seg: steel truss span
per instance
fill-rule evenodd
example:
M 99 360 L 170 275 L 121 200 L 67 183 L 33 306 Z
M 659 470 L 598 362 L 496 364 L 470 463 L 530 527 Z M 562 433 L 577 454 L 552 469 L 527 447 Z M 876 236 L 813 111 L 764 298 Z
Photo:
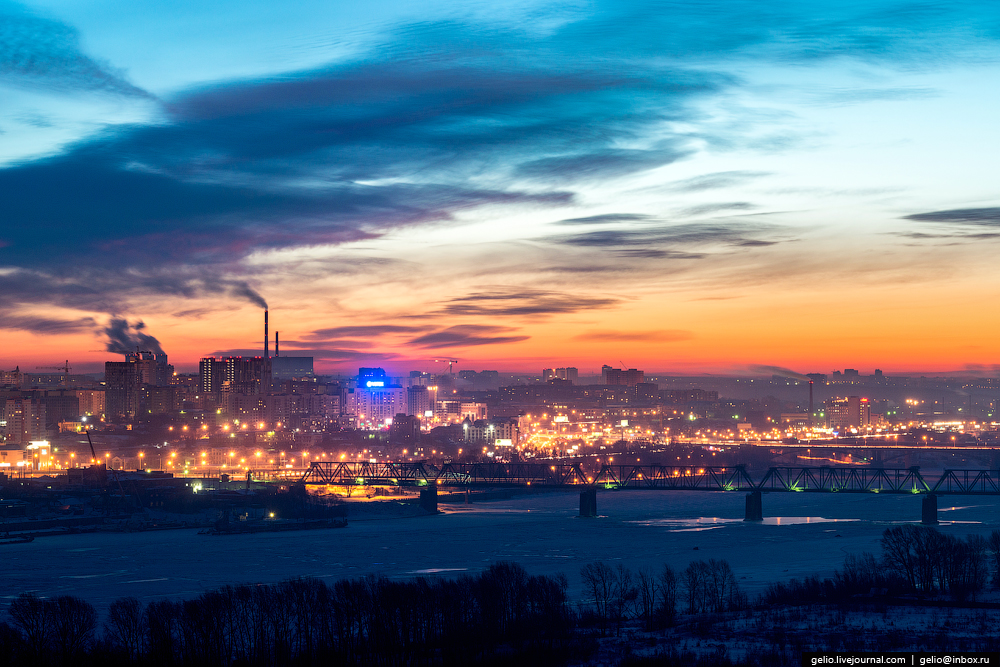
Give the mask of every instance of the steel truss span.
M 650 465 L 604 465 L 595 473 L 587 474 L 581 464 L 509 463 L 447 463 L 439 466 L 424 462 L 314 462 L 299 481 L 305 484 L 352 485 L 379 484 L 405 486 L 421 486 L 432 485 L 454 487 L 522 486 L 573 487 L 601 486 L 611 489 L 647 489 L 701 491 L 869 493 L 904 494 L 1000 495 L 1000 470 L 946 470 L 939 475 L 923 476 L 917 467 L 903 469 L 844 467 L 771 467 L 755 480 L 744 466 L 714 467 Z

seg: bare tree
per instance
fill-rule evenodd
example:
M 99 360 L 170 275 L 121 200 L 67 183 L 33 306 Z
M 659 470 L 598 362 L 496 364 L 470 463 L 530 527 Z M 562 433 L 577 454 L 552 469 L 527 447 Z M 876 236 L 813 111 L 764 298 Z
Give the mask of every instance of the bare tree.
M 630 569 L 619 563 L 614 573 L 613 594 L 611 609 L 612 615 L 616 623 L 616 631 L 620 633 L 622 622 L 629 617 L 632 608 L 638 596 L 638 590 L 633 583 L 633 575 Z
M 706 594 L 707 564 L 703 561 L 694 561 L 689 564 L 682 574 L 682 584 L 684 588 L 688 609 L 688 613 L 696 613 L 705 609 Z
M 992 585 L 994 589 L 1000 589 L 1000 530 L 993 530 L 987 539 L 989 552 L 991 556 L 992 576 Z
M 602 635 L 606 633 L 608 621 L 610 617 L 611 607 L 614 594 L 615 576 L 614 570 L 604 562 L 599 561 L 584 566 L 581 570 L 585 591 L 593 601 L 595 612 L 600 622 Z
M 25 639 L 27 650 L 37 662 L 41 662 L 47 652 L 52 634 L 51 605 L 37 596 L 33 593 L 21 593 L 11 603 L 8 610 L 16 628 L 20 630 Z
M 114 647 L 124 652 L 128 657 L 128 661 L 137 661 L 143 653 L 144 625 L 144 617 L 142 604 L 137 598 L 131 597 L 117 599 L 109 606 L 107 618 L 104 625 L 104 636 Z
M 651 570 L 647 568 L 640 568 L 637 573 L 639 594 L 638 599 L 639 603 L 640 613 L 647 631 L 653 631 L 656 618 L 657 601 L 659 597 L 660 589 L 660 582 L 655 576 Z
M 660 576 L 660 601 L 659 614 L 662 620 L 665 625 L 672 625 L 676 616 L 676 610 L 678 583 L 677 577 L 674 571 L 670 566 L 665 564 Z
M 735 576 L 728 562 L 723 560 L 710 559 L 705 568 L 705 597 L 709 608 L 714 611 L 723 611 L 732 608 L 739 592 Z
M 905 525 L 890 528 L 884 531 L 881 539 L 882 557 L 887 567 L 906 580 L 911 590 L 917 590 L 919 585 L 917 559 L 915 547 L 915 537 L 913 533 L 914 526 Z
M 56 650 L 63 664 L 78 664 L 91 647 L 98 622 L 98 615 L 93 605 L 81 599 L 70 596 L 61 596 L 50 602 L 52 609 L 51 615 L 53 638 Z

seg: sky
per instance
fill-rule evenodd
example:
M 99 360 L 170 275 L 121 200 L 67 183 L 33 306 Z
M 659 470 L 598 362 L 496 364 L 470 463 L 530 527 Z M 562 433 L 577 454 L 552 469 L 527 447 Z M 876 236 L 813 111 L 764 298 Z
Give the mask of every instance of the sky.
M 27 370 L 69 361 L 76 373 L 98 371 L 124 349 L 161 347 L 179 370 L 193 370 L 204 355 L 261 354 L 264 305 L 284 355 L 315 356 L 317 371 L 333 374 L 375 364 L 397 371 L 455 368 L 533 371 L 569 364 L 594 374 L 604 363 L 672 373 L 741 373 L 766 364 L 819 373 L 845 367 L 892 372 L 970 370 L 994 375 L 1000 363 L 1000 263 L 994 260 L 1000 239 L 1000 4 L 980 1 L 754 2 L 741 0 L 649 1 L 369 2 L 110 2 L 106 0 L 0 1 L 0 367 Z

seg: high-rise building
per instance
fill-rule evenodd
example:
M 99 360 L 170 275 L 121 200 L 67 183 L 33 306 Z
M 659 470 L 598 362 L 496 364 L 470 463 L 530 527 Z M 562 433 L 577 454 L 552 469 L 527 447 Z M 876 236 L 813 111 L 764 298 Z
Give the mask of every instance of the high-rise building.
M 9 398 L 4 402 L 2 411 L 3 433 L 6 444 L 25 446 L 30 442 L 46 439 L 46 413 L 44 401 L 39 398 Z
M 393 384 L 382 368 L 360 368 L 356 381 L 356 388 L 347 390 L 347 411 L 357 416 L 359 427 L 380 427 L 390 423 L 393 417 L 399 413 L 407 414 L 407 390 L 399 384 Z
M 135 363 L 128 361 L 105 363 L 105 414 L 108 422 L 122 422 L 136 419 L 139 408 L 141 384 L 139 371 Z
M 150 411 L 145 399 L 149 395 L 143 393 L 143 388 L 169 386 L 173 373 L 173 367 L 168 364 L 166 354 L 146 351 L 125 354 L 125 362 L 105 362 L 105 414 L 108 421 L 131 421 L 142 415 L 149 415 Z
M 561 379 L 566 380 L 576 385 L 579 376 L 577 367 L 566 367 L 564 368 L 557 368 L 554 372 L 554 376 Z
M 632 386 L 644 382 L 644 371 L 636 369 L 619 369 L 606 365 L 602 366 L 602 380 L 604 385 L 617 385 Z
M 845 398 L 832 398 L 826 401 L 827 424 L 829 428 L 835 429 L 864 427 L 871 425 L 871 416 L 869 399 L 856 396 L 850 396 Z
M 202 358 L 199 363 L 199 392 L 203 394 L 217 394 L 221 392 L 226 375 L 226 363 L 225 359 L 217 359 L 213 357 Z
M 424 417 L 428 411 L 432 411 L 433 407 L 427 386 L 414 385 L 407 388 L 407 407 L 406 414 L 420 417 Z
M 101 417 L 105 415 L 105 390 L 94 390 L 82 389 L 80 390 L 74 390 L 79 402 L 79 411 L 81 415 Z
M 222 388 L 223 392 L 247 395 L 259 395 L 268 393 L 271 383 L 271 376 L 270 359 L 262 357 L 228 357 L 224 359 L 226 364 L 225 375 Z
M 315 381 L 314 366 L 314 357 L 297 357 L 283 356 L 270 358 L 272 382 L 275 386 L 279 386 L 283 382 L 291 380 L 300 380 Z

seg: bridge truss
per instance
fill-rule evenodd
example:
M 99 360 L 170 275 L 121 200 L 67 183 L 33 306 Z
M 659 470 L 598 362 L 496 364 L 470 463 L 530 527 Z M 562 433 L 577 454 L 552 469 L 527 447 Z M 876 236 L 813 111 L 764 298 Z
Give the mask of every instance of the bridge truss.
M 603 465 L 595 472 L 587 473 L 580 462 L 567 464 L 527 463 L 446 463 L 439 466 L 423 462 L 313 462 L 299 481 L 306 484 L 427 486 L 432 484 L 443 487 L 483 487 L 539 485 L 549 487 L 602 487 L 610 489 L 638 489 L 764 492 L 818 492 L 963 495 L 1000 495 L 1000 470 L 947 470 L 932 478 L 925 478 L 916 467 L 903 469 L 850 467 L 771 467 L 756 481 L 744 466 L 731 466 Z

